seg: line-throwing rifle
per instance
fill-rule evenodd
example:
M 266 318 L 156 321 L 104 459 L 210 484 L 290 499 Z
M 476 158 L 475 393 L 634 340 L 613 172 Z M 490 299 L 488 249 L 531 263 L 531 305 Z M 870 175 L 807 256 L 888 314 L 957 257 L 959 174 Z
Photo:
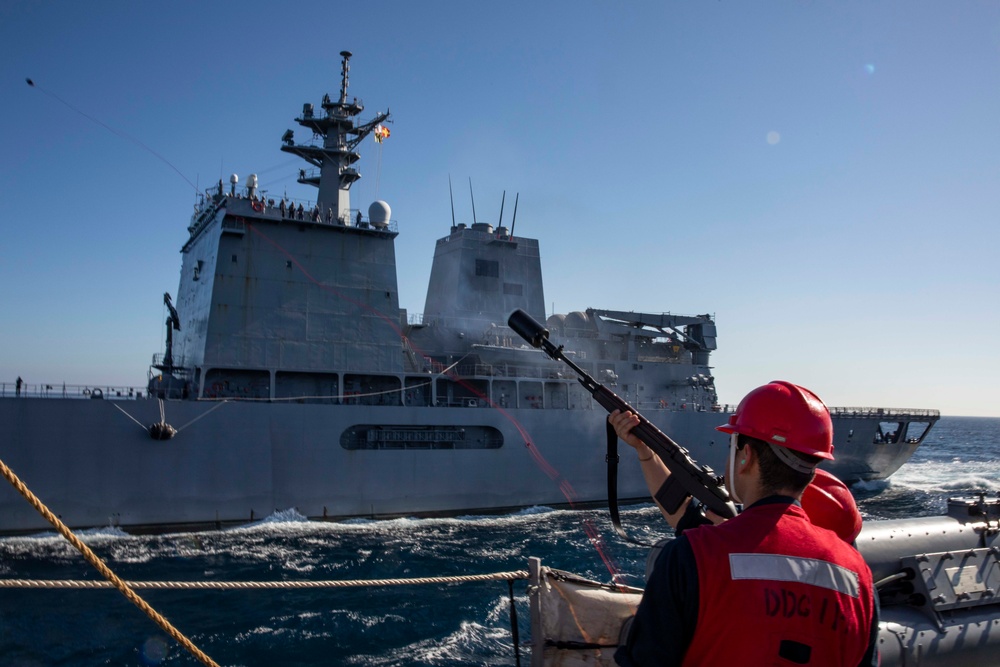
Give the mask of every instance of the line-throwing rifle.
M 564 362 L 579 376 L 578 380 L 600 405 L 610 413 L 616 410 L 632 412 L 640 421 L 631 431 L 640 438 L 666 466 L 670 473 L 662 487 L 656 492 L 655 498 L 668 513 L 676 513 L 690 495 L 696 498 L 708 509 L 726 519 L 736 516 L 736 509 L 724 485 L 721 477 L 717 477 L 709 466 L 699 466 L 692 458 L 687 450 L 676 443 L 625 401 L 596 380 L 563 354 L 563 346 L 557 346 L 548 339 L 549 331 L 522 309 L 517 309 L 508 317 L 508 326 L 534 347 L 542 349 L 552 359 Z

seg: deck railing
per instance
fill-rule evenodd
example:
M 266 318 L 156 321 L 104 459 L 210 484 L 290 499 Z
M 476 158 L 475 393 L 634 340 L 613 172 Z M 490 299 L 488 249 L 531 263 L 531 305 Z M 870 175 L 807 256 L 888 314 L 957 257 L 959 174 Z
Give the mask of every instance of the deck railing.
M 940 414 L 939 410 L 932 409 L 898 408 L 854 407 L 829 407 L 832 416 L 851 417 L 883 417 L 888 420 L 892 420 L 896 418 L 932 418 L 936 419 L 940 418 Z
M 27 398 L 64 398 L 130 400 L 144 399 L 148 398 L 145 385 L 141 387 L 117 385 L 81 385 L 61 383 L 56 384 L 42 383 L 22 383 L 19 390 L 16 382 L 1 382 L 0 387 L 0 398 L 16 397 Z
M 16 382 L 0 382 L 0 398 L 22 397 L 27 398 L 62 398 L 128 400 L 136 400 L 149 398 L 145 387 L 119 385 L 23 383 L 18 391 Z M 940 410 L 909 408 L 844 407 L 830 407 L 831 416 L 838 417 L 878 418 L 888 421 L 905 420 L 940 419 Z M 500 365 L 489 366 L 469 364 L 452 369 L 461 377 L 480 376 L 549 379 L 566 379 L 557 369 L 549 369 Z M 735 404 L 711 406 L 700 404 L 694 399 L 682 408 L 678 405 L 665 405 L 660 401 L 633 400 L 633 405 L 641 411 L 674 410 L 708 411 L 726 414 L 735 412 Z

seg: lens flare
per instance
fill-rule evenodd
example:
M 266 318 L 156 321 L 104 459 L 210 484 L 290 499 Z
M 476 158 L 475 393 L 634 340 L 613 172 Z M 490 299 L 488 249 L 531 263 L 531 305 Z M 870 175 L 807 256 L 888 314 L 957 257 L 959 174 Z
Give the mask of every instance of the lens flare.
M 154 666 L 161 665 L 168 656 L 170 647 L 165 639 L 158 636 L 147 638 L 140 650 L 142 663 L 143 665 Z

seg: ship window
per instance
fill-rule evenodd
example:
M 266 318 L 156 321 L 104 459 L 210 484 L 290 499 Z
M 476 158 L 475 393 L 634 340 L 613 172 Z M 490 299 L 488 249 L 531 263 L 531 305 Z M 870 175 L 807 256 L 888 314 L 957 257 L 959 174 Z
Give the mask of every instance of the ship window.
M 488 403 L 487 399 L 488 385 L 487 381 L 465 378 L 460 382 L 456 382 L 443 378 L 438 378 L 436 389 L 436 405 L 444 407 L 485 407 Z M 457 366 L 454 371 L 462 375 L 467 375 L 477 373 L 476 366 Z
M 405 386 L 403 398 L 405 406 L 429 406 L 431 395 L 431 381 L 424 377 L 407 377 L 405 380 Z
M 292 261 L 290 260 L 286 260 L 286 268 L 292 268 Z
M 352 426 L 341 434 L 340 443 L 343 448 L 349 450 L 412 450 L 416 449 L 429 450 L 452 449 L 497 449 L 503 446 L 504 441 L 503 434 L 492 426 L 466 426 L 444 425 L 423 426 L 368 424 Z
M 547 408 L 556 409 L 568 409 L 568 387 L 566 383 L 546 382 L 544 386 L 544 403 Z
M 873 444 L 894 444 L 900 441 L 900 440 L 905 423 L 901 422 L 880 422 L 878 426 L 873 440 Z
M 916 421 L 907 423 L 906 434 L 904 437 L 904 441 L 909 444 L 917 444 L 924 438 L 931 425 L 929 422 L 919 422 Z
M 503 288 L 504 295 L 523 296 L 523 285 L 519 284 L 508 283 L 504 283 Z
M 508 380 L 494 380 L 493 385 L 493 400 L 502 408 L 507 408 L 512 407 L 513 403 L 516 399 L 517 393 L 517 389 L 516 382 Z
M 539 409 L 543 408 L 543 391 L 541 382 L 529 381 L 524 381 L 519 384 L 518 391 L 518 404 L 514 407 L 525 408 Z
M 317 404 L 339 404 L 339 387 L 337 374 L 315 373 L 303 373 L 279 371 L 275 375 L 275 398 L 280 399 L 285 399 L 291 402 Z
M 499 277 L 499 261 L 476 259 L 476 276 L 495 277 Z
M 232 263 L 237 263 L 237 256 L 238 255 L 234 254 L 232 256 Z
M 393 376 L 348 374 L 344 376 L 343 399 L 344 404 L 359 405 L 398 406 L 402 404 L 401 396 L 402 392 L 400 378 Z
M 248 399 L 270 399 L 270 374 L 265 370 L 227 369 L 223 368 L 212 368 L 205 374 L 204 395 L 209 398 Z

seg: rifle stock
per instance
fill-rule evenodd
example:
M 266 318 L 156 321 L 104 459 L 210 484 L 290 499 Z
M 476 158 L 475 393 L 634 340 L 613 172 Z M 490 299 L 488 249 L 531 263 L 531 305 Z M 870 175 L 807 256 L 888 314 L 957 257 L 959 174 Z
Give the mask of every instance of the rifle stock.
M 563 354 L 563 346 L 556 346 L 548 339 L 549 331 L 520 308 L 509 316 L 508 325 L 534 347 L 542 349 L 552 359 L 564 362 L 576 373 L 581 384 L 589 391 L 596 401 L 610 413 L 616 410 L 632 412 L 638 417 L 639 423 L 632 430 L 666 466 L 670 473 L 664 485 L 656 494 L 656 500 L 670 513 L 675 513 L 689 496 L 696 498 L 709 509 L 727 519 L 736 515 L 736 510 L 720 478 L 707 466 L 699 466 L 692 458 L 687 450 L 676 443 L 625 401 L 596 380 Z

